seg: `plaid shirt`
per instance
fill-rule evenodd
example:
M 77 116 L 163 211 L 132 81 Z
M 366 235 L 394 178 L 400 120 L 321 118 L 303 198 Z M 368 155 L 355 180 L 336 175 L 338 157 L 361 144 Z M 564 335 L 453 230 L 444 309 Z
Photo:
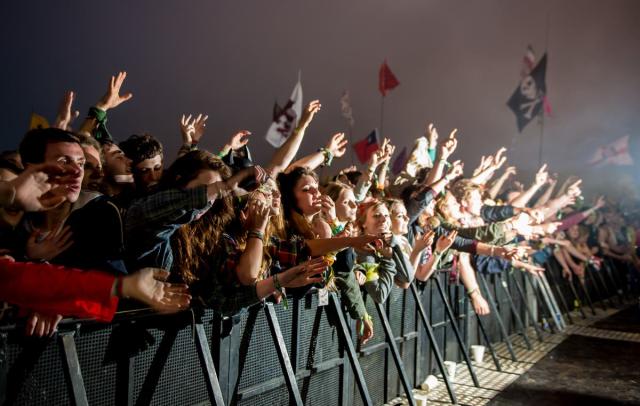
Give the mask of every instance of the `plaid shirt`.
M 277 262 L 279 267 L 283 270 L 290 268 L 297 265 L 302 262 L 307 261 L 310 257 L 310 251 L 306 245 L 303 237 L 295 235 L 286 240 L 282 240 L 275 236 L 271 237 L 267 248 L 274 264 Z

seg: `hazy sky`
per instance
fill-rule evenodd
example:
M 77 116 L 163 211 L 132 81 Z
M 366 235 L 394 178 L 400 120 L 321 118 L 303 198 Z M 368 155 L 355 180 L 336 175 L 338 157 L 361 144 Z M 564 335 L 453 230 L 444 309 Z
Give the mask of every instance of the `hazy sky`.
M 481 153 L 491 153 L 501 145 L 511 146 L 516 131 L 515 118 L 504 104 L 517 85 L 522 57 L 528 43 L 541 55 L 546 47 L 549 54 L 547 85 L 555 116 L 545 121 L 544 160 L 560 171 L 583 171 L 581 161 L 599 145 L 625 134 L 638 137 L 640 94 L 640 2 L 632 0 L 590 1 L 538 1 L 493 0 L 473 1 L 378 0 L 182 1 L 156 0 L 120 1 L 25 1 L 1 2 L 0 53 L 2 63 L 0 102 L 1 149 L 14 148 L 26 129 L 29 113 L 33 110 L 52 119 L 64 90 L 73 89 L 78 93 L 77 106 L 82 113 L 103 94 L 109 76 L 120 69 L 129 72 L 125 88 L 135 94 L 131 101 L 109 114 L 109 128 L 119 141 L 135 132 L 148 131 L 160 138 L 171 157 L 179 145 L 178 118 L 184 112 L 204 112 L 210 115 L 204 146 L 216 150 L 235 130 L 248 129 L 254 133 L 250 146 L 259 163 L 267 160 L 273 150 L 264 140 L 275 99 L 283 103 L 290 93 L 301 69 L 305 102 L 318 97 L 324 108 L 310 128 L 301 152 L 311 152 L 322 146 L 332 133 L 346 129 L 337 102 L 343 90 L 349 89 L 356 123 L 354 139 L 363 137 L 380 122 L 380 96 L 377 89 L 378 67 L 385 58 L 402 84 L 386 98 L 384 131 L 399 147 L 410 146 L 429 120 L 435 122 L 442 134 L 458 126 L 461 140 L 459 155 L 475 165 Z M 532 122 L 517 139 L 510 160 L 527 171 L 536 167 L 540 126 Z

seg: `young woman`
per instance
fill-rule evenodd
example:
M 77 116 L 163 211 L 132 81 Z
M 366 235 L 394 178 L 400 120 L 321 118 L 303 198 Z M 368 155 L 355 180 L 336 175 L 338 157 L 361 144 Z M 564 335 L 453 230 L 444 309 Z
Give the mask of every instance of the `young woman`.
M 317 176 L 314 172 L 302 167 L 298 167 L 285 174 L 281 174 L 278 178 L 284 211 L 284 216 L 287 229 L 287 241 L 270 241 L 275 247 L 285 247 L 289 252 L 292 243 L 302 242 L 311 256 L 328 254 L 337 257 L 333 267 L 333 278 L 327 278 L 329 289 L 334 282 L 336 288 L 341 291 L 343 300 L 351 316 L 358 321 L 358 331 L 361 336 L 361 342 L 365 342 L 373 335 L 373 328 L 370 317 L 367 315 L 355 277 L 352 271 L 354 259 L 350 250 L 340 252 L 346 248 L 351 247 L 365 251 L 373 251 L 373 247 L 368 244 L 378 239 L 374 236 L 365 235 L 354 237 L 338 236 L 330 239 L 333 233 L 331 227 L 320 215 L 322 211 L 335 213 L 340 212 L 340 217 L 334 214 L 338 221 L 346 223 L 353 220 L 353 211 L 347 207 L 352 206 L 351 199 L 352 191 L 336 190 L 338 196 L 342 195 L 347 204 L 338 204 L 339 210 L 331 197 L 321 195 L 319 190 Z

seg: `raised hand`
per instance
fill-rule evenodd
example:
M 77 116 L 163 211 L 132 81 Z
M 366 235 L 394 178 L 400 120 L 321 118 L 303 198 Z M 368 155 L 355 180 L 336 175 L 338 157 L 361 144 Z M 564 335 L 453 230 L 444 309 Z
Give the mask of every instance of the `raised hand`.
M 341 157 L 345 154 L 348 141 L 345 137 L 345 133 L 337 133 L 332 136 L 330 140 L 326 146 L 326 149 L 329 150 L 334 157 Z
M 321 107 L 319 100 L 312 100 L 303 111 L 302 116 L 300 120 L 299 125 L 308 125 L 313 119 L 316 113 L 320 111 Z
M 60 104 L 56 118 L 55 122 L 54 127 L 64 130 L 71 131 L 71 127 L 70 125 L 73 120 L 79 116 L 80 112 L 76 110 L 72 112 L 72 107 L 75 96 L 74 91 L 69 91 L 65 93 L 65 94 Z
M 425 132 L 426 137 L 427 135 L 428 143 L 430 148 L 435 148 L 437 145 L 438 137 L 438 133 L 436 127 L 432 124 L 434 123 L 429 123 Z
M 459 177 L 463 175 L 464 165 L 461 160 L 458 160 L 454 161 L 449 171 L 446 176 L 449 181 L 450 181 Z
M 72 234 L 71 230 L 69 226 L 65 226 L 58 234 L 50 233 L 44 238 L 40 240 L 41 232 L 39 231 L 35 231 L 31 234 L 26 243 L 25 252 L 28 258 L 32 260 L 41 260 L 48 261 L 53 259 L 69 248 L 73 245 Z
M 606 201 L 604 196 L 599 196 L 596 200 L 594 207 L 596 210 L 601 208 L 605 206 L 606 205 Z
M 243 217 L 244 223 L 244 227 L 246 230 L 264 232 L 269 221 L 271 211 L 269 206 L 261 200 L 254 199 L 249 201 L 246 214 L 241 213 L 241 217 Z
M 444 160 L 448 159 L 450 155 L 454 152 L 457 147 L 458 142 L 456 138 L 457 129 L 453 129 L 448 138 L 444 140 L 439 146 L 439 157 Z
M 183 113 L 180 123 L 180 127 L 183 143 L 188 144 L 193 144 L 199 142 L 204 132 L 206 125 L 206 120 L 208 119 L 208 115 L 204 115 L 200 114 L 194 118 L 190 114 L 187 118 Z
M 443 235 L 438 238 L 435 249 L 438 253 L 441 253 L 445 251 L 450 248 L 458 234 L 457 230 L 454 230 L 450 232 L 449 231 L 448 235 Z
M 572 198 L 576 198 L 581 195 L 582 192 L 580 188 L 582 181 L 583 180 L 579 179 L 573 183 L 568 187 L 567 191 L 567 195 Z
M 119 72 L 116 76 L 112 76 L 107 91 L 100 101 L 96 105 L 96 107 L 102 110 L 106 111 L 116 107 L 132 98 L 133 94 L 129 92 L 124 94 L 120 95 L 121 88 L 123 83 L 126 78 L 127 74 L 126 72 Z
M 507 157 L 502 155 L 508 150 L 504 147 L 501 147 L 497 152 L 494 157 L 492 165 L 491 165 L 494 170 L 497 170 L 504 165 L 504 164 L 507 160 Z
M 241 130 L 234 134 L 231 138 L 227 144 L 230 149 L 235 151 L 241 149 L 249 143 L 249 137 L 251 134 L 251 132 L 247 130 Z
M 535 178 L 535 184 L 539 186 L 540 186 L 544 185 L 547 181 L 548 177 L 547 164 L 544 164 L 537 172 Z
M 508 177 L 517 174 L 517 171 L 515 166 L 510 166 L 505 169 L 504 176 Z
M 417 237 L 415 240 L 413 248 L 415 250 L 421 251 L 432 245 L 434 240 L 435 233 L 432 229 L 422 236 Z

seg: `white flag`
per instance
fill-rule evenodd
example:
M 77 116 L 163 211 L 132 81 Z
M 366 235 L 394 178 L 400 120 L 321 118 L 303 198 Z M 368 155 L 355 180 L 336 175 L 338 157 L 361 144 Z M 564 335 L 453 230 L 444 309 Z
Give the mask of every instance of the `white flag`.
M 303 99 L 302 88 L 300 80 L 299 80 L 293 90 L 289 100 L 282 108 L 275 104 L 273 121 L 266 134 L 266 140 L 273 146 L 277 148 L 281 146 L 292 133 L 296 127 L 301 116 Z
M 606 145 L 599 147 L 594 154 L 589 162 L 591 165 L 633 165 L 633 160 L 629 152 L 629 135 L 626 135 Z

